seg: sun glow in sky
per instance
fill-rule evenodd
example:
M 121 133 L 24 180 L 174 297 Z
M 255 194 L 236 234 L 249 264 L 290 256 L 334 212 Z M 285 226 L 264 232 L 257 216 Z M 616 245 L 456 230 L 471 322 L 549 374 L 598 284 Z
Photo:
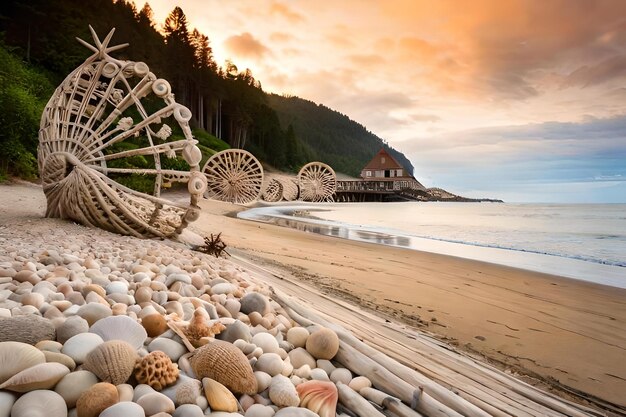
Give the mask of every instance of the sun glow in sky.
M 626 202 L 626 1 L 560 0 L 539 1 L 527 0 L 344 0 L 334 1 L 276 0 L 227 2 L 214 0 L 149 0 L 159 26 L 176 4 L 184 10 L 190 24 L 208 36 L 218 65 L 230 58 L 241 70 L 249 67 L 267 92 L 296 95 L 326 105 L 351 117 L 407 155 L 415 166 L 415 176 L 427 186 L 438 186 L 466 196 L 500 198 L 510 201 L 567 202 Z

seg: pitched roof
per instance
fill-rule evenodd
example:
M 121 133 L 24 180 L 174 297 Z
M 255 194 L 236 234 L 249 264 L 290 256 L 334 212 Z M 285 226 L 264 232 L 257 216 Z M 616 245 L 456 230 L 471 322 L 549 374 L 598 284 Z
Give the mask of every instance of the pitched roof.
M 399 163 L 383 148 L 382 148 L 367 165 L 362 170 L 379 170 L 398 169 L 402 169 L 406 171 L 403 166 Z M 384 162 L 382 161 L 384 157 Z

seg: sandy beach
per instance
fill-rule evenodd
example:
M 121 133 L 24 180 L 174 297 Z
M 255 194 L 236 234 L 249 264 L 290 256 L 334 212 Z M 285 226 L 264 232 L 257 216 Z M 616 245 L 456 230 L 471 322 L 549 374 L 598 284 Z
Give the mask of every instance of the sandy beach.
M 220 232 L 232 252 L 246 257 L 261 265 L 307 282 L 324 292 L 359 305 L 379 315 L 429 332 L 459 348 L 481 356 L 503 368 L 515 371 L 567 391 L 586 393 L 617 405 L 626 406 L 626 290 L 593 284 L 565 278 L 441 255 L 343 240 L 234 218 L 234 213 L 243 209 L 226 203 L 202 201 L 202 217 L 189 228 L 202 235 Z
M 182 236 L 190 241 L 202 235 L 221 232 L 234 262 L 247 269 L 260 283 L 280 288 L 281 293 L 352 330 L 356 337 L 425 375 L 440 375 L 434 379 L 444 386 L 459 387 L 459 395 L 485 390 L 499 391 L 497 383 L 505 374 L 488 381 L 489 370 L 481 372 L 473 382 L 465 370 L 476 366 L 470 361 L 456 360 L 448 368 L 454 371 L 446 378 L 432 364 L 450 361 L 441 353 L 451 349 L 466 352 L 466 357 L 485 361 L 536 386 L 577 402 L 591 395 L 595 400 L 587 405 L 603 406 L 621 416 L 626 405 L 623 394 L 626 390 L 626 364 L 623 360 L 626 335 L 626 291 L 557 277 L 440 255 L 330 238 L 281 227 L 236 219 L 235 213 L 243 208 L 220 202 L 202 201 L 202 215 Z M 0 187 L 0 226 L 5 234 L 14 230 L 31 235 L 44 233 L 62 225 L 62 221 L 43 218 L 46 200 L 39 186 L 20 184 Z M 510 390 L 492 406 L 519 415 L 544 415 L 543 408 Z M 433 342 L 422 336 L 424 332 L 445 343 Z M 481 378 L 491 384 L 491 389 L 476 383 Z

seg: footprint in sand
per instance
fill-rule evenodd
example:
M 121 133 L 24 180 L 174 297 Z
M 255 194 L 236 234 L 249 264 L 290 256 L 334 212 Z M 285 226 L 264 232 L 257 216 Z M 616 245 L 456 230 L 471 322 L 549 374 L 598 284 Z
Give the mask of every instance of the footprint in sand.
M 478 335 L 474 337 L 476 338 L 474 339 L 477 339 L 481 341 L 485 341 L 487 339 L 484 336 Z

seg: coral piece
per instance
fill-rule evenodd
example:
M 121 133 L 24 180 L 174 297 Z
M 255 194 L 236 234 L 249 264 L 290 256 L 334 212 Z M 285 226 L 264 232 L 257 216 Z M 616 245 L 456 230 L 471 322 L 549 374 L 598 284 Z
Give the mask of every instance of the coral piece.
M 200 310 L 196 309 L 189 325 L 183 328 L 183 332 L 193 346 L 198 348 L 200 345 L 200 339 L 204 337 L 212 337 L 226 329 L 226 328 L 221 322 L 217 321 L 209 324 L 206 320 L 204 313 Z
M 103 381 L 116 385 L 125 383 L 131 375 L 133 371 L 137 357 L 137 354 L 133 346 L 128 343 L 121 340 L 112 340 L 99 345 L 88 354 L 84 363 L 84 368 L 92 372 L 96 375 Z
M 23 370 L 38 364 L 45 362 L 45 356 L 40 350 L 26 343 L 8 341 L 10 342 L 0 342 L 0 383 L 2 383 L 16 374 Z
M 21 342 L 33 345 L 42 340 L 56 340 L 56 333 L 55 328 L 51 321 L 40 316 L 32 314 L 5 318 L 0 318 L 0 328 L 3 330 L 0 333 L 0 342 L 12 341 L 15 342 Z
M 333 331 L 327 328 L 321 328 L 321 329 L 314 331 L 308 338 L 306 342 L 306 349 L 311 355 L 317 359 L 325 359 L 330 360 L 337 354 L 339 347 L 339 340 L 337 334 Z
M 119 402 L 119 396 L 115 385 L 106 382 L 102 382 L 94 385 L 81 394 L 76 404 L 77 417 L 96 417 L 107 408 Z
M 252 368 L 245 355 L 236 347 L 230 343 L 218 340 L 212 340 L 207 344 L 194 351 L 191 361 L 191 365 L 197 378 L 202 378 L 207 377 L 216 380 L 233 392 L 243 394 L 248 394 L 252 395 L 257 393 L 257 384 Z
M 201 385 L 200 381 L 194 379 L 190 379 L 178 385 L 175 394 L 175 405 L 192 404 L 196 404 L 197 398 L 201 395 Z
M 177 364 L 172 363 L 171 359 L 164 353 L 160 351 L 154 351 L 137 361 L 135 367 L 135 371 L 134 375 L 139 383 L 146 384 L 159 391 L 171 384 L 175 382 L 179 374 L 179 370 Z
M 300 397 L 300 407 L 304 407 L 316 413 L 321 417 L 335 417 L 338 398 L 338 392 L 334 383 L 326 381 L 321 381 L 312 380 L 303 383 L 297 386 L 296 389 Z
M 237 400 L 231 392 L 222 384 L 210 378 L 203 378 L 202 383 L 207 400 L 212 411 L 237 412 L 238 410 L 238 404 Z
M 50 389 L 62 378 L 70 372 L 67 367 L 59 363 L 41 363 L 23 370 L 0 385 L 0 389 L 4 389 L 16 392 L 26 392 L 41 389 Z
M 206 189 L 206 178 L 198 171 L 202 154 L 188 124 L 193 114 L 187 108 L 176 102 L 169 83 L 163 79 L 158 79 L 145 63 L 119 60 L 108 55 L 126 45 L 109 46 L 114 29 L 101 41 L 90 26 L 95 46 L 78 40 L 94 53 L 72 72 L 54 92 L 42 115 L 39 133 L 38 160 L 43 189 L 47 200 L 46 216 L 72 219 L 85 225 L 99 227 L 112 232 L 139 237 L 165 237 L 178 235 L 188 224 L 199 217 L 198 199 Z M 176 203 L 160 198 L 162 186 L 174 182 L 187 182 L 191 204 Z M 121 184 L 137 175 L 145 175 L 147 181 L 153 181 L 152 195 L 142 193 Z M 164 168 L 163 159 L 180 155 L 190 166 L 189 172 Z M 146 168 L 126 167 L 131 158 L 145 160 Z M 122 145 L 129 139 L 140 146 L 132 149 Z M 173 130 L 170 126 L 175 126 L 183 136 L 170 137 Z

